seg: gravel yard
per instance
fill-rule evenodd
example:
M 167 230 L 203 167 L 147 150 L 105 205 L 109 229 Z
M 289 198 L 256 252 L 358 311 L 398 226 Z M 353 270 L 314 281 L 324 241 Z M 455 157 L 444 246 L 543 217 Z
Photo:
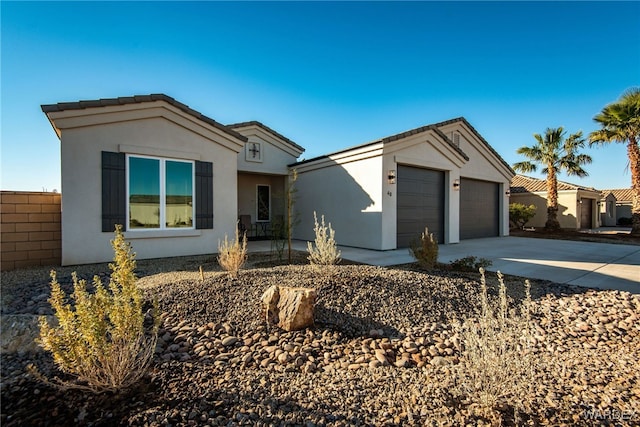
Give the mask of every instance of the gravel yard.
M 149 376 L 136 389 L 116 395 L 90 395 L 77 391 L 62 391 L 43 384 L 25 371 L 31 362 L 46 376 L 57 373 L 50 357 L 30 342 L 36 330 L 35 315 L 50 315 L 48 271 L 41 269 L 2 273 L 2 425 L 344 425 L 473 425 L 522 423 L 526 425 L 640 425 L 640 297 L 617 291 L 597 291 L 533 280 L 532 293 L 535 308 L 536 352 L 544 368 L 537 373 L 528 411 L 514 418 L 514 402 L 506 401 L 491 414 L 480 414 L 472 401 L 457 392 L 455 370 L 463 349 L 453 323 L 479 314 L 479 274 L 447 271 L 421 272 L 412 267 L 383 268 L 360 265 L 343 265 L 323 270 L 303 265 L 266 267 L 268 255 L 253 255 L 249 268 L 233 281 L 220 271 L 211 256 L 137 262 L 139 283 L 148 297 L 158 298 L 163 315 L 156 356 Z M 263 291 L 272 284 L 317 288 L 316 328 L 297 332 L 286 332 L 265 326 L 258 301 Z M 77 267 L 80 277 L 109 274 L 107 264 Z M 522 299 L 523 279 L 508 277 L 509 293 L 516 300 Z M 59 268 L 58 279 L 69 292 L 71 268 Z M 494 294 L 496 279 L 488 277 Z M 297 262 L 305 261 L 303 255 L 297 254 Z

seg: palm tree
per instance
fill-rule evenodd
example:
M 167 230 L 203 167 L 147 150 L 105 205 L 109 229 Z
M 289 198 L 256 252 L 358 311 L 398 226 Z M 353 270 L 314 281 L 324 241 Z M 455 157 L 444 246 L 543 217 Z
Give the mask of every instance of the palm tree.
M 610 143 L 614 142 L 627 144 L 627 152 L 631 174 L 632 204 L 632 235 L 640 235 L 640 150 L 639 146 L 640 132 L 640 87 L 634 87 L 624 92 L 618 101 L 604 107 L 602 111 L 594 117 L 594 121 L 600 124 L 602 129 L 592 132 L 589 136 L 590 145 Z
M 584 177 L 589 174 L 583 169 L 582 165 L 591 163 L 591 157 L 585 154 L 579 154 L 578 150 L 584 147 L 585 141 L 581 131 L 571 135 L 565 139 L 565 133 L 562 126 L 555 129 L 547 128 L 544 135 L 537 134 L 533 135 L 537 142 L 532 147 L 522 146 L 516 152 L 530 160 L 515 163 L 513 166 L 515 170 L 526 173 L 537 171 L 537 165 L 543 166 L 542 173 L 546 174 L 547 198 L 547 220 L 545 224 L 545 230 L 560 230 L 560 225 L 557 217 L 558 207 L 557 174 L 563 171 L 570 175 Z

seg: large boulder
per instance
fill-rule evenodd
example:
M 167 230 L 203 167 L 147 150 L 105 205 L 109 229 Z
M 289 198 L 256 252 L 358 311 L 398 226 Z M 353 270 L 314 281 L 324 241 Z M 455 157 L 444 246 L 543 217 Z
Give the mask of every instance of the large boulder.
M 278 286 L 273 285 L 266 290 L 261 299 L 266 316 L 267 324 L 274 324 L 287 331 L 301 330 L 314 325 L 314 308 L 316 297 L 316 293 L 315 289 L 307 288 L 298 288 Z

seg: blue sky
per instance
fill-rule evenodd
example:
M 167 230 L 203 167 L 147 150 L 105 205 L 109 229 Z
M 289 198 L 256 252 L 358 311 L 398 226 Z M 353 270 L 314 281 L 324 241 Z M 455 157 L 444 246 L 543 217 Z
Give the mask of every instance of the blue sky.
M 626 88 L 640 85 L 640 2 L 402 2 L 299 2 L 295 3 L 209 2 L 1 2 L 1 190 L 60 190 L 60 143 L 40 108 L 41 104 L 163 92 L 224 124 L 258 119 L 306 148 L 305 159 L 443 120 L 464 116 L 510 164 L 520 160 L 516 148 L 534 143 L 532 133 L 543 133 L 546 127 L 564 126 L 570 133 L 581 130 L 586 134 L 597 128 L 592 119 L 607 103 L 615 101 Z M 594 159 L 588 178 L 560 177 L 568 181 L 599 188 L 618 188 L 630 186 L 625 147 L 619 144 L 586 150 Z

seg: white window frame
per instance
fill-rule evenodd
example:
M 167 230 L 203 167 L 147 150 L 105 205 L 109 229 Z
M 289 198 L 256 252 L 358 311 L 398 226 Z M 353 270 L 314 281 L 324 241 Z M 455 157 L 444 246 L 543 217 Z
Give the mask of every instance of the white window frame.
M 180 159 L 134 154 L 126 154 L 126 216 L 127 232 L 136 232 L 147 233 L 161 231 L 174 231 L 195 230 L 196 222 L 196 212 L 195 208 L 196 204 L 195 173 L 195 161 L 191 160 Z M 141 158 L 159 160 L 159 170 L 160 178 L 159 182 L 160 188 L 160 201 L 159 199 L 160 209 L 159 228 L 130 228 L 130 170 L 131 172 L 130 161 L 131 158 Z M 166 227 L 166 161 L 188 163 L 192 165 L 192 227 Z
M 271 220 L 272 213 L 271 194 L 271 185 L 267 184 L 257 184 L 256 187 L 256 222 L 270 222 Z M 269 216 L 267 220 L 262 219 L 259 219 L 259 187 L 267 187 L 269 192 L 269 201 L 268 199 L 269 207 Z

